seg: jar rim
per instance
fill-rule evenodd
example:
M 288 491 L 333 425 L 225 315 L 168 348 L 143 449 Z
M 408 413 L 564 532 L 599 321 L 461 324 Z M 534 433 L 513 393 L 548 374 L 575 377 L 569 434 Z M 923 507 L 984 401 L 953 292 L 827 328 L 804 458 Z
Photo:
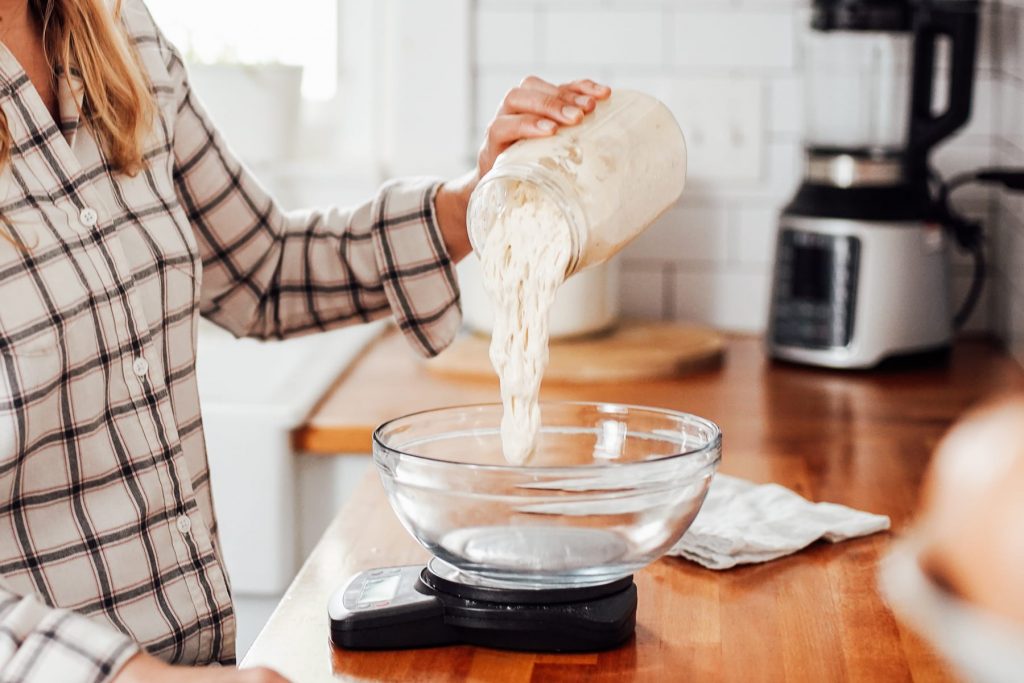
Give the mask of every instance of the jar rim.
M 582 259 L 583 237 L 588 229 L 585 212 L 572 210 L 572 198 L 563 183 L 559 182 L 550 170 L 542 166 L 519 163 L 494 166 L 479 182 L 471 195 L 467 208 L 467 221 L 471 220 L 474 213 L 474 207 L 483 195 L 481 191 L 484 187 L 498 181 L 511 181 L 533 185 L 546 193 L 560 211 L 569 226 L 571 245 L 570 259 L 566 268 L 566 277 L 575 273 Z M 466 225 L 472 248 L 479 253 L 482 245 L 478 245 L 472 225 Z

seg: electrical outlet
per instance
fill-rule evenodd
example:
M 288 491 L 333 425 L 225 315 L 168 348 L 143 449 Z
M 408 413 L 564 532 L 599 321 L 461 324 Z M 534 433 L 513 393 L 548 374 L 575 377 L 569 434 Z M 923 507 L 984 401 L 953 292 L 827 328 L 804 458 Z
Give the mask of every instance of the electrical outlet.
M 717 180 L 756 181 L 762 178 L 763 158 L 764 97 L 761 84 L 753 80 L 719 78 L 709 79 L 692 79 L 684 78 L 674 81 L 671 92 L 666 102 L 678 120 L 686 139 L 688 154 L 688 174 L 690 178 L 700 180 Z

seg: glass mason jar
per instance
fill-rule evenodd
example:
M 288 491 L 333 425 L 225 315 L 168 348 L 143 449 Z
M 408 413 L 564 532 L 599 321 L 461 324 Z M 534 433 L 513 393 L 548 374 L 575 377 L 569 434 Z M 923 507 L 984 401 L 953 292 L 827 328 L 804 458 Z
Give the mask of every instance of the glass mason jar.
M 605 262 L 677 201 L 686 182 L 686 149 L 682 133 L 670 110 L 655 98 L 635 91 L 617 90 L 578 125 L 560 128 L 553 136 L 519 141 L 499 156 L 490 172 L 480 181 L 469 202 L 468 217 L 470 241 L 478 252 L 491 228 L 510 204 L 508 200 L 528 185 L 536 196 L 543 196 L 557 206 L 568 225 L 573 243 L 567 277 L 592 265 Z

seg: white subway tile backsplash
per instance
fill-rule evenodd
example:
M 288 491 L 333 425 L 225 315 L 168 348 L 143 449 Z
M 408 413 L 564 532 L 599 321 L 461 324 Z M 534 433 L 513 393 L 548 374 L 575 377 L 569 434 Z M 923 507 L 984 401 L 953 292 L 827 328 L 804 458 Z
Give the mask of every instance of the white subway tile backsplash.
M 1018 66 L 1021 50 L 1022 38 L 1019 33 L 1018 16 L 1022 13 L 1016 8 L 1004 2 L 999 4 L 995 24 L 992 28 L 994 32 L 993 40 L 995 49 L 994 59 L 996 71 L 1013 76 Z
M 1000 57 L 1000 37 L 999 32 L 1004 8 L 998 6 L 992 1 L 981 3 L 979 15 L 979 27 L 977 65 L 980 70 L 992 70 L 999 67 Z
M 998 257 L 998 271 L 1012 294 L 1024 304 L 1024 215 L 1008 215 L 1004 212 L 1000 245 L 1001 252 Z
M 731 259 L 741 264 L 762 266 L 772 263 L 778 231 L 780 212 L 778 207 L 754 207 L 737 207 L 731 211 L 732 217 L 730 228 Z
M 769 291 L 769 268 L 756 270 L 742 271 L 718 270 L 677 270 L 675 281 L 675 315 L 678 319 L 704 323 L 726 330 L 741 332 L 763 332 L 766 326 Z
M 1024 364 L 1024 193 L 1001 192 L 998 199 L 995 226 L 988 232 L 992 237 L 992 273 L 990 279 L 993 295 L 991 328 L 999 334 L 1018 361 Z M 1002 166 L 1024 166 L 1024 0 L 1001 0 L 998 13 L 998 21 L 992 32 L 997 32 L 997 78 L 999 82 L 995 97 L 997 130 L 993 140 L 993 161 Z
M 980 72 L 974 83 L 971 118 L 956 135 L 977 139 L 980 144 L 988 144 L 990 139 L 996 132 L 998 124 L 998 107 L 992 105 L 997 101 L 998 91 L 1001 85 L 994 74 L 984 72 Z M 948 79 L 938 79 L 936 90 L 936 103 L 944 106 L 948 96 Z
M 584 10 L 549 10 L 543 16 L 543 40 L 542 59 L 545 64 L 586 66 L 601 64 L 621 66 L 660 66 L 664 60 L 662 39 L 663 12 L 658 8 L 636 10 L 624 9 L 617 10 L 588 8 Z
M 1010 77 L 1003 77 L 998 94 L 997 121 L 999 138 L 1004 141 L 1009 143 L 1019 150 L 1024 151 L 1024 80 L 1020 80 Z
M 625 257 L 631 259 L 657 260 L 679 263 L 724 262 L 728 254 L 726 213 L 724 208 L 709 206 L 680 206 L 670 210 L 626 248 Z
M 508 6 L 523 7 L 567 6 L 591 7 L 589 8 L 599 7 L 606 4 L 606 0 L 501 0 L 478 0 L 480 7 L 504 7 Z
M 614 87 L 643 90 L 666 102 L 680 121 L 689 142 L 689 180 L 681 203 L 626 249 L 622 273 L 623 308 L 628 316 L 687 318 L 734 330 L 757 331 L 764 329 L 778 214 L 795 189 L 803 170 L 801 139 L 804 122 L 801 39 L 809 21 L 808 0 L 477 0 L 474 123 L 480 132 L 493 115 L 504 93 L 530 72 L 557 82 L 584 76 L 606 81 Z M 1024 165 L 1024 0 L 986 0 L 972 120 L 958 136 L 938 149 L 934 161 L 944 175 L 992 163 Z M 972 319 L 969 329 L 1002 331 L 1024 360 L 1024 196 L 998 195 L 1001 210 L 986 218 L 993 260 L 988 298 Z M 985 217 L 996 193 L 966 188 L 956 199 L 973 214 Z M 964 293 L 970 277 L 969 260 L 955 256 L 953 285 L 955 297 Z
M 789 69 L 795 65 L 797 20 L 794 13 L 783 7 L 775 11 L 725 9 L 717 11 L 678 9 L 674 18 L 675 29 L 673 63 L 680 67 L 715 67 L 746 68 L 754 70 Z
M 633 70 L 618 68 L 613 68 L 610 72 L 606 82 L 612 89 L 621 88 L 640 91 L 655 97 L 663 102 L 667 102 L 673 91 L 675 79 L 669 74 L 662 71 L 648 72 L 638 72 Z
M 947 178 L 957 173 L 985 166 L 992 165 L 993 151 L 991 143 L 987 140 L 980 142 L 962 135 L 958 135 L 936 148 L 932 155 L 932 162 L 941 175 Z M 972 192 L 978 193 L 979 189 L 976 187 L 963 190 L 963 196 L 970 196 Z
M 996 165 L 1003 166 L 1024 167 L 1024 150 L 1019 148 L 1000 139 L 995 146 L 994 160 Z M 1000 192 L 998 201 L 1003 209 L 1003 215 L 1013 217 L 1019 222 L 1024 222 L 1024 192 Z M 1024 263 L 1020 263 L 1021 268 L 1024 269 Z
M 765 145 L 766 153 L 766 166 L 760 191 L 761 196 L 766 196 L 785 201 L 794 193 L 803 175 L 804 165 L 804 153 L 803 146 L 799 142 L 787 140 L 773 140 Z
M 504 96 L 511 87 L 517 85 L 518 81 L 512 76 L 503 72 L 493 73 L 481 70 L 478 74 L 475 81 L 475 104 L 474 125 L 476 130 L 482 132 L 483 128 L 488 124 L 496 113 Z
M 484 7 L 477 12 L 475 41 L 477 65 L 481 67 L 504 65 L 530 64 L 536 62 L 536 14 L 528 8 L 512 8 Z
M 762 164 L 762 142 L 764 125 L 763 88 L 759 81 L 751 78 L 684 78 L 673 81 L 666 102 L 679 122 L 687 141 L 689 174 L 691 178 L 724 182 L 735 181 L 756 181 L 761 178 Z
M 762 145 L 762 168 L 756 180 L 726 180 L 711 178 L 703 178 L 698 174 L 691 174 L 686 191 L 690 195 L 709 201 L 728 202 L 735 206 L 746 204 L 759 205 L 774 202 L 782 203 L 788 200 L 796 189 L 803 172 L 803 148 L 799 142 L 782 139 L 770 139 Z
M 453 175 L 463 172 L 473 156 L 469 137 L 473 107 L 470 78 L 475 60 L 472 48 L 473 21 L 469 0 L 436 0 L 428 4 L 411 0 L 403 0 L 395 11 L 386 13 L 387 35 L 393 38 L 381 45 L 379 82 L 376 86 L 376 95 L 388 103 L 387 114 L 379 121 L 380 161 L 390 176 L 422 174 Z M 445 40 L 437 40 L 439 35 L 447 36 Z
M 797 73 L 783 76 L 772 77 L 765 80 L 767 91 L 767 101 L 766 130 L 774 136 L 791 136 L 795 139 L 799 139 L 803 131 L 804 119 L 804 106 L 802 81 Z
M 1006 74 L 1020 81 L 1024 81 L 1024 5 L 1018 5 L 1008 9 L 1006 17 L 1002 22 L 1003 32 L 1001 38 L 1001 67 Z

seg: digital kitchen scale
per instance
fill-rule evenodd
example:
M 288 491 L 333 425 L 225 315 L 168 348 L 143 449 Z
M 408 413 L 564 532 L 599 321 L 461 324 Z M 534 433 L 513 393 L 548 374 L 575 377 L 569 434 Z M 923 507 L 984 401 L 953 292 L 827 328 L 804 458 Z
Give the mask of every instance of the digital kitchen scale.
M 434 557 L 426 567 L 419 565 L 374 569 L 357 574 L 331 596 L 328 607 L 332 643 L 341 648 L 360 650 L 404 649 L 466 644 L 509 650 L 544 652 L 584 652 L 606 650 L 624 643 L 634 633 L 638 592 L 631 576 L 598 586 L 546 589 L 533 589 L 494 587 L 476 581 Z

